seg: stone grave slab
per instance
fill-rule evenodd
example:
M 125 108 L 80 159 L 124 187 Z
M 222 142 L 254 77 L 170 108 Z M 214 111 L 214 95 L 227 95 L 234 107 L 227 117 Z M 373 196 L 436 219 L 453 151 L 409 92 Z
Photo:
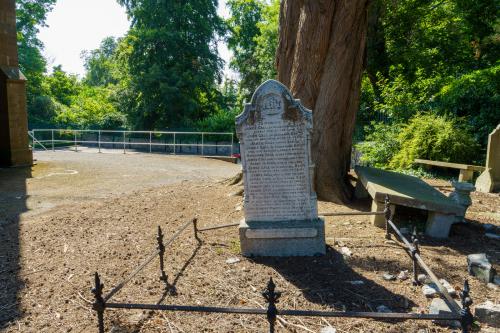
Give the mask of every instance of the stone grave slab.
M 311 111 L 302 106 L 299 101 L 294 99 L 286 87 L 277 81 L 269 80 L 258 87 L 249 103 L 245 105 L 244 110 L 236 119 L 236 131 L 240 142 L 241 158 L 244 182 L 244 218 L 239 227 L 242 254 L 248 256 L 299 256 L 325 254 L 324 222 L 317 214 L 317 199 L 313 187 L 313 178 L 314 166 L 311 161 L 310 142 L 313 125 Z
M 488 140 L 487 154 L 486 167 L 485 171 L 477 178 L 476 183 L 476 190 L 487 193 L 498 192 L 500 191 L 500 125 L 498 125 L 494 131 L 489 135 Z
M 396 206 L 399 205 L 428 211 L 428 218 L 426 226 L 426 234 L 432 237 L 441 238 L 447 238 L 452 224 L 456 222 L 456 215 L 461 213 L 463 208 L 454 201 L 420 179 L 416 177 L 369 167 L 356 166 L 355 171 L 358 177 L 358 182 L 356 186 L 356 196 L 361 197 L 365 194 L 372 198 L 372 211 L 384 211 L 384 198 L 389 195 L 391 206 L 391 210 L 394 212 Z M 385 216 L 372 216 L 372 221 L 374 225 L 381 227 L 385 227 Z

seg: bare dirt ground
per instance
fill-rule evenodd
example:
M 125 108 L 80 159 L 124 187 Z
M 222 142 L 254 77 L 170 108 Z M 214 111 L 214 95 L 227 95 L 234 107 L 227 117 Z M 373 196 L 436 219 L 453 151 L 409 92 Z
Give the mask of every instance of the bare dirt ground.
M 0 226 L 0 332 L 96 332 L 96 318 L 91 308 L 93 275 L 96 270 L 102 277 L 105 293 L 118 283 L 156 248 L 156 226 L 161 225 L 167 238 L 192 217 L 198 216 L 200 227 L 237 222 L 242 218 L 241 196 L 229 196 L 237 188 L 221 184 L 220 180 L 237 172 L 238 166 L 227 163 L 194 158 L 172 162 L 170 158 L 153 163 L 124 160 L 120 162 L 108 161 L 98 168 L 91 162 L 74 162 L 73 156 L 64 157 L 60 163 L 55 155 L 40 159 L 39 166 L 54 165 L 62 170 L 78 169 L 78 182 L 69 175 L 55 175 L 39 179 L 28 179 L 27 191 L 28 199 L 10 199 L 28 202 L 24 208 L 35 207 L 32 213 L 17 213 L 22 217 L 7 216 L 8 222 Z M 252 307 L 265 306 L 261 293 L 271 275 L 283 294 L 277 308 L 374 311 L 378 305 L 385 305 L 398 312 L 426 312 L 430 301 L 409 281 L 385 281 L 382 277 L 383 272 L 397 274 L 402 270 L 411 269 L 411 262 L 397 243 L 384 241 L 384 231 L 372 226 L 366 216 L 328 217 L 326 231 L 328 250 L 324 257 L 300 258 L 245 258 L 239 255 L 237 227 L 203 233 L 201 245 L 197 243 L 190 228 L 168 249 L 165 261 L 170 286 L 167 291 L 159 279 L 159 265 L 156 259 L 112 299 L 117 302 L 141 302 L 171 304 Z M 498 266 L 500 259 L 500 243 L 484 237 L 483 223 L 500 224 L 500 199 L 498 195 L 473 193 L 473 203 L 467 215 L 469 224 L 454 226 L 450 239 L 443 241 L 421 240 L 421 254 L 437 275 L 459 289 L 467 275 L 466 254 L 486 252 Z M 263 316 L 173 313 L 132 310 L 108 310 L 105 315 L 107 332 L 265 332 L 267 324 Z M 449 332 L 453 330 L 422 321 L 397 322 L 356 319 L 293 318 L 285 317 L 277 332 L 319 332 L 321 327 L 332 325 L 339 332 L 417 332 L 420 328 L 426 332 Z M 490 300 L 500 302 L 500 293 L 488 288 L 474 278 L 470 278 L 472 294 L 475 304 Z M 320 201 L 319 212 L 335 212 L 368 209 L 368 202 L 360 202 L 350 208 Z M 0 196 L 10 195 L 14 181 L 12 176 L 9 182 L 2 180 Z M 445 193 L 451 191 L 449 184 L 443 181 L 429 181 Z M 55 173 L 51 167 L 39 170 L 35 167 L 33 173 L 35 177 Z M 163 171 L 164 178 L 157 176 L 162 164 L 175 166 L 175 170 Z M 347 246 L 354 254 L 345 259 L 340 253 L 341 246 Z M 102 177 L 112 179 L 108 186 L 99 185 Z M 239 262 L 232 264 L 225 263 L 228 258 L 239 258 Z M 354 280 L 364 281 L 363 285 L 351 285 Z M 45 206 L 44 201 L 51 201 L 52 208 Z M 74 192 L 59 189 L 63 185 Z M 144 166 L 154 172 L 144 173 Z M 88 163 L 88 170 L 80 166 Z M 29 183 L 39 181 L 38 186 Z

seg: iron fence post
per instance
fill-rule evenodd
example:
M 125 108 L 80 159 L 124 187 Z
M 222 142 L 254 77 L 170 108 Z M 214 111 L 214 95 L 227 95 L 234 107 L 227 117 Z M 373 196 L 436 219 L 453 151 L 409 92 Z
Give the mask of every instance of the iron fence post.
M 384 214 L 386 223 L 385 224 L 385 238 L 389 240 L 391 237 L 389 230 L 389 225 L 388 221 L 392 218 L 392 213 L 390 209 L 390 202 L 388 194 L 387 196 L 386 194 L 385 199 Z
M 152 133 L 150 130 L 149 135 L 149 153 L 152 153 Z
M 98 148 L 100 154 L 101 152 L 101 130 L 99 130 L 98 133 Z
M 125 131 L 123 131 L 123 153 L 126 154 L 126 148 L 125 144 L 126 146 L 125 139 L 126 141 L 125 135 Z
M 198 235 L 198 229 L 197 222 L 198 222 L 197 218 L 193 218 L 192 223 L 193 221 L 193 227 L 195 239 L 199 242 L 201 242 L 201 240 Z
M 417 236 L 417 230 L 415 226 L 412 237 L 412 243 L 413 247 L 411 250 L 411 257 L 413 265 L 413 285 L 419 285 L 418 276 L 418 267 L 417 263 L 416 254 L 420 254 L 419 247 L 419 242 Z
M 53 153 L 55 151 L 54 144 L 54 131 L 52 128 L 51 133 L 51 137 L 52 149 Z
M 77 133 L 78 132 L 74 131 L 74 138 L 75 152 L 77 151 Z
M 474 319 L 472 314 L 470 310 L 470 306 L 471 306 L 473 302 L 469 294 L 470 290 L 468 281 L 466 278 L 463 289 L 460 295 L 462 305 L 462 309 L 460 311 L 460 315 L 461 317 L 460 322 L 463 333 L 467 333 L 471 332 L 472 327 Z
M 176 134 L 174 131 L 173 136 L 173 152 L 175 156 L 176 154 Z
M 160 265 L 160 269 L 161 273 L 160 280 L 166 283 L 168 282 L 168 277 L 165 272 L 164 269 L 164 259 L 165 247 L 163 243 L 163 234 L 160 226 L 158 226 L 158 232 L 157 236 L 158 248 L 159 257 Z
M 95 297 L 95 300 L 92 307 L 97 313 L 98 321 L 98 329 L 99 333 L 104 333 L 104 317 L 105 303 L 102 296 L 103 285 L 100 280 L 98 273 L 96 271 L 94 278 L 94 282 L 95 284 L 93 289 L 91 290 Z
M 267 314 L 267 319 L 269 323 L 269 333 L 275 333 L 275 325 L 278 313 L 276 306 L 276 304 L 281 295 L 281 292 L 275 292 L 275 285 L 271 276 L 266 289 L 262 294 L 268 304 Z

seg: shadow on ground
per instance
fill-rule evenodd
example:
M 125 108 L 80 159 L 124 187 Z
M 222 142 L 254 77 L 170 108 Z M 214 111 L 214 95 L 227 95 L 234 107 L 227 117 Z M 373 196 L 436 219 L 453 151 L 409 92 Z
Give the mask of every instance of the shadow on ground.
M 405 297 L 392 292 L 372 280 L 367 279 L 352 269 L 353 263 L 347 262 L 341 254 L 328 246 L 326 255 L 319 257 L 260 257 L 252 259 L 256 263 L 272 267 L 289 282 L 302 291 L 304 297 L 311 302 L 328 306 L 340 311 L 377 311 L 378 306 L 385 305 L 395 312 L 406 312 L 415 305 L 412 301 Z M 280 289 L 279 282 L 276 290 Z
M 28 209 L 26 204 L 27 196 L 26 180 L 31 177 L 31 167 L 21 167 L 19 168 L 0 168 L 0 287 L 0 329 L 10 325 L 21 316 L 18 302 L 23 286 L 23 281 L 19 278 L 20 270 L 20 244 L 19 229 L 20 215 Z

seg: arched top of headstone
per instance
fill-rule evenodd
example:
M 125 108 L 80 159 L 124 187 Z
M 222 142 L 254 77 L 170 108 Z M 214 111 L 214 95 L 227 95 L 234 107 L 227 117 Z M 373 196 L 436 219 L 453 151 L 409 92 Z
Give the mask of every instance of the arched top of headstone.
M 251 102 L 245 104 L 243 112 L 236 117 L 236 127 L 238 128 L 245 123 L 252 124 L 270 118 L 280 118 L 286 121 L 299 122 L 304 121 L 307 127 L 312 128 L 312 112 L 301 104 L 299 99 L 294 99 L 291 93 L 287 87 L 278 81 L 274 80 L 267 80 L 258 87 L 251 98 Z

